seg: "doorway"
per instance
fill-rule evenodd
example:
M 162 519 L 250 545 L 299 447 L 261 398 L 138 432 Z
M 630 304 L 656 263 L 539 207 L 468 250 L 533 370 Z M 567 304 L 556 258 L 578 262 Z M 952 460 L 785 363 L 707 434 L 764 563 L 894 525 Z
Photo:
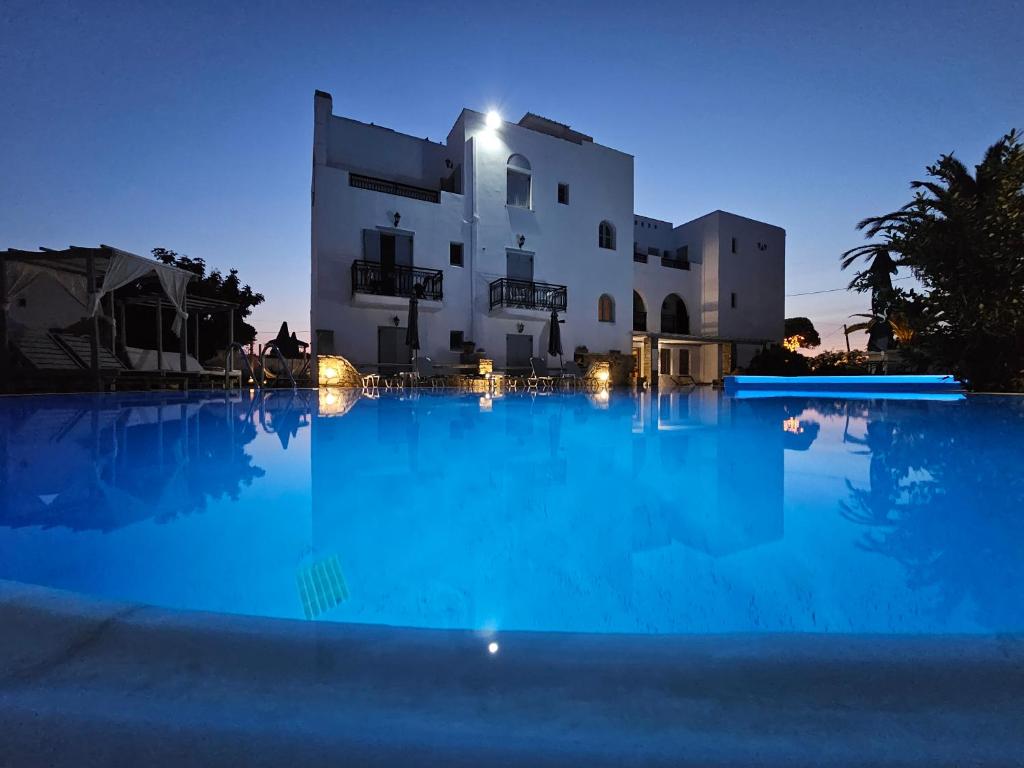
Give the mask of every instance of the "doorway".
M 378 329 L 378 370 L 381 375 L 393 375 L 399 371 L 408 370 L 411 359 L 411 349 L 406 343 L 406 335 L 407 329 L 403 327 L 381 326 Z
M 506 337 L 506 369 L 519 372 L 531 370 L 530 359 L 533 355 L 533 335 L 509 334 Z
M 508 279 L 532 282 L 534 273 L 534 256 L 530 253 L 515 251 L 506 251 L 506 275 Z

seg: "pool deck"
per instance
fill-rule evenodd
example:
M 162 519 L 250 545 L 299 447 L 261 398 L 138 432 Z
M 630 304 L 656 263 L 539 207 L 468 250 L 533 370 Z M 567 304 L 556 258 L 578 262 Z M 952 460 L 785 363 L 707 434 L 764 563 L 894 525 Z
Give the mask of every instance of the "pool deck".
M 646 636 L 502 633 L 497 654 L 487 653 L 487 639 L 474 632 L 406 629 L 227 616 L 96 600 L 44 588 L 0 580 L 0 766 L 186 765 L 305 766 L 575 766 L 1020 765 L 1024 751 L 1024 636 L 920 637 L 808 635 Z

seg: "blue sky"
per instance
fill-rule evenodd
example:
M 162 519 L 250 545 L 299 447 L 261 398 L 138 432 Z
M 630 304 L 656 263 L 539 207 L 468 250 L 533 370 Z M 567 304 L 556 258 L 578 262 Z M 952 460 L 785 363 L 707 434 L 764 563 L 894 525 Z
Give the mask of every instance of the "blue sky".
M 909 200 L 908 182 L 945 151 L 972 163 L 1010 127 L 1024 128 L 1024 82 L 1019 65 L 1024 43 L 1024 5 L 1017 3 L 737 3 L 325 3 L 55 2 L 4 0 L 0 10 L 0 248 L 107 243 L 140 253 L 160 245 L 230 268 L 269 298 L 254 316 L 258 329 L 274 333 L 281 320 L 308 334 L 309 198 L 313 92 L 317 87 L 334 95 L 335 112 L 441 140 L 463 106 L 484 110 L 496 104 L 512 120 L 529 110 L 558 119 L 636 157 L 636 212 L 680 222 L 719 208 L 778 224 L 787 230 L 787 294 L 841 287 L 850 279 L 838 267 L 839 252 L 860 242 L 854 222 Z M 830 347 L 842 344 L 841 322 L 867 305 L 862 297 L 838 292 L 787 298 L 787 315 L 810 315 Z

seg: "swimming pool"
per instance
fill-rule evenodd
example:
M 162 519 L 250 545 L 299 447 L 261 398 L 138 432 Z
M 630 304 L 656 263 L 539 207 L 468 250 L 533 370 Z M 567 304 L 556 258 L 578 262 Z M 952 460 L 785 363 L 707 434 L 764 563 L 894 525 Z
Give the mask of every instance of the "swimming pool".
M 257 394 L 163 393 L 0 398 L 0 578 L 167 607 L 311 620 L 439 628 L 645 634 L 767 632 L 930 634 L 1019 632 L 1024 629 L 1024 547 L 1024 400 L 981 396 L 903 399 L 784 396 L 735 398 L 708 390 L 672 394 L 456 395 L 422 391 L 369 398 L 344 389 Z

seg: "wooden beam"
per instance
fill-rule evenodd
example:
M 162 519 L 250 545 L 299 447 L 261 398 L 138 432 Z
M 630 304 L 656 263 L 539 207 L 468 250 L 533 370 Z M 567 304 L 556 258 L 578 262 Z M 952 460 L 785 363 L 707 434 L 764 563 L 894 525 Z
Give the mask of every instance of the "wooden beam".
M 234 336 L 235 312 L 232 308 L 228 313 L 228 346 L 225 361 L 225 390 L 230 386 L 230 377 L 233 370 L 234 351 L 233 346 L 235 338 Z
M 110 332 L 110 350 L 116 354 L 117 329 L 117 325 L 115 304 L 114 291 L 109 292 L 109 310 Z
M 188 371 L 188 362 L 184 359 L 188 352 L 188 317 L 183 317 L 181 323 L 181 335 L 178 346 L 178 354 L 181 364 L 181 373 Z M 181 299 L 181 308 L 188 312 L 188 299 Z
M 98 312 L 93 312 L 91 319 L 90 348 L 90 368 L 92 372 L 96 391 L 100 391 L 102 387 L 99 368 L 99 323 Z M 95 258 L 93 253 L 90 249 L 86 255 L 86 271 L 90 311 L 93 307 L 94 297 L 96 292 L 95 277 Z
M 5 391 L 10 387 L 11 373 L 9 347 L 9 333 L 8 320 L 9 302 L 6 263 L 0 261 L 0 391 Z
M 127 357 L 126 346 L 126 304 L 122 301 L 118 306 L 119 311 L 118 326 L 120 348 Z
M 157 302 L 156 313 L 157 337 L 157 350 L 158 368 L 161 376 L 164 376 L 164 361 L 163 336 L 162 302 L 159 298 Z

